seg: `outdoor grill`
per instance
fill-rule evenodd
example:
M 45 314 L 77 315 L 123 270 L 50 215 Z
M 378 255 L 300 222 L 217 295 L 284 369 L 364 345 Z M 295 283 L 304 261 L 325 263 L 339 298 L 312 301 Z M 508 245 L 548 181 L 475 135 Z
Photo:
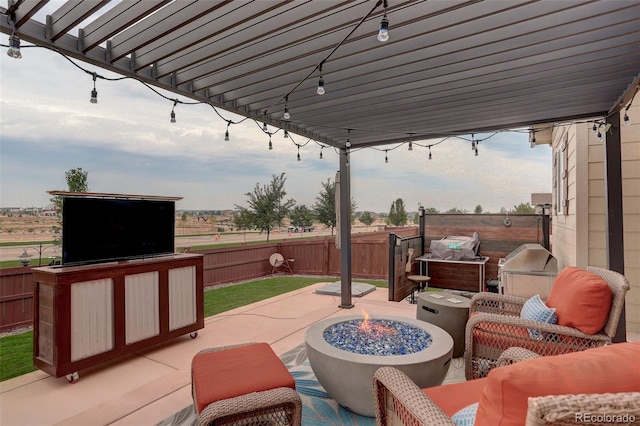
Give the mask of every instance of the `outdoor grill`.
M 498 264 L 499 268 L 498 272 L 500 291 L 505 294 L 528 298 L 538 293 L 542 299 L 546 299 L 549 293 L 554 280 L 558 272 L 558 263 L 556 258 L 547 250 L 539 244 L 523 244 L 507 255 L 504 259 L 500 259 Z

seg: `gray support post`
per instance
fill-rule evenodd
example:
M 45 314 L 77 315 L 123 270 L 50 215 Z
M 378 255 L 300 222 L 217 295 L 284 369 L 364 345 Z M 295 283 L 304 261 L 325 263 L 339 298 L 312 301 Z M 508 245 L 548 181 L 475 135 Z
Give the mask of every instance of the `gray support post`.
M 606 123 L 612 127 L 605 134 L 605 145 L 604 150 L 605 164 L 605 196 L 607 208 L 606 223 L 606 229 L 607 233 L 606 246 L 607 265 L 608 269 L 624 274 L 624 248 L 623 211 L 621 142 L 620 133 L 620 120 L 619 111 L 607 117 Z M 613 342 L 617 343 L 626 341 L 626 314 L 624 304 Z
M 418 210 L 419 218 L 419 233 L 421 240 L 421 254 L 419 255 L 424 255 L 425 253 L 425 219 L 426 221 L 425 214 L 425 210 L 423 206 L 420 206 Z
M 352 300 L 351 275 L 352 264 L 351 259 L 351 212 L 350 179 L 349 154 L 346 148 L 340 148 L 340 192 L 339 196 L 340 204 L 339 212 L 340 218 L 340 239 L 341 279 L 341 301 L 340 308 L 353 308 Z

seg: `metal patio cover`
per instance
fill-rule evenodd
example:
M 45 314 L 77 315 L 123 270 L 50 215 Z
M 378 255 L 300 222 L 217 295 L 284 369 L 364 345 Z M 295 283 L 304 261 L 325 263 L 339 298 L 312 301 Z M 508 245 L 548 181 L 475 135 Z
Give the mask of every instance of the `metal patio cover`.
M 485 1 L 457 0 L 404 1 L 388 0 L 389 41 L 379 42 L 376 37 L 384 11 L 384 2 L 371 0 L 349 1 L 321 0 L 308 1 L 130 0 L 69 0 L 39 22 L 33 16 L 50 2 L 46 0 L 12 0 L 2 10 L 1 31 L 10 35 L 14 17 L 16 33 L 24 41 L 56 49 L 67 55 L 174 92 L 176 100 L 189 101 L 198 100 L 312 138 L 321 143 L 344 147 L 348 136 L 353 147 L 379 145 L 460 134 L 475 133 L 604 116 L 626 105 L 636 89 L 640 67 L 640 0 Z M 327 93 L 321 96 L 316 94 L 321 65 Z M 285 103 L 291 115 L 290 122 L 283 119 Z

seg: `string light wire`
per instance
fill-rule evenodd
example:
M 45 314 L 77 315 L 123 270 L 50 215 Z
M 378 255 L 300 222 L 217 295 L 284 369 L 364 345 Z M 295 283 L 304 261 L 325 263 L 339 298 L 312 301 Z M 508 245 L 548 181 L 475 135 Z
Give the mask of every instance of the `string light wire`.
M 216 106 L 209 102 L 201 101 L 187 102 L 167 96 L 148 83 L 138 78 L 130 76 L 106 77 L 82 67 L 68 56 L 52 47 L 35 45 L 26 45 L 21 48 L 44 48 L 59 54 L 74 66 L 84 72 L 92 76 L 95 89 L 95 81 L 99 79 L 107 81 L 117 81 L 129 79 L 137 81 L 162 98 L 173 102 L 172 115 L 172 122 L 175 122 L 175 108 L 178 104 L 189 105 L 205 104 L 210 106 L 218 117 L 227 123 L 227 128 L 225 132 L 225 140 L 228 140 L 229 126 L 239 124 L 251 119 L 260 127 L 256 119 L 251 117 L 243 117 L 237 121 L 230 120 L 222 115 Z M 417 133 L 409 133 L 409 150 L 413 150 L 413 145 L 429 149 L 429 159 L 432 159 L 431 148 L 449 139 L 454 138 L 475 142 L 474 153 L 478 155 L 477 145 L 499 133 L 510 132 L 520 133 L 531 130 L 515 129 L 505 129 L 493 133 L 485 138 L 477 139 L 473 133 L 470 140 L 460 135 L 446 137 L 439 142 L 423 145 L 413 141 L 414 136 L 421 136 Z M 546 129 L 586 123 L 593 123 L 592 129 L 600 141 L 604 138 L 599 129 L 604 126 L 608 131 L 611 125 L 605 120 L 614 113 L 610 113 L 601 119 L 581 121 L 577 120 L 569 122 L 556 123 Z M 274 104 L 275 105 L 283 99 L 288 100 L 288 95 L 313 74 L 337 49 L 359 26 L 381 4 L 380 0 L 371 10 L 313 71 L 289 92 Z M 374 129 L 363 129 L 347 128 L 348 133 L 346 143 L 348 155 L 351 151 L 350 135 L 352 130 L 358 131 L 377 132 L 385 134 L 394 133 L 399 133 L 399 131 L 389 131 Z M 632 104 L 640 86 L 636 86 L 634 93 L 625 107 L 620 108 L 624 113 L 624 125 L 629 123 L 627 112 Z M 279 128 L 273 132 L 265 131 L 269 136 L 269 146 L 272 150 L 271 136 L 284 129 Z M 345 129 L 342 127 L 320 124 L 315 125 L 326 128 Z M 385 153 L 405 144 L 407 142 L 399 144 L 393 148 L 384 149 Z M 320 159 L 324 158 L 322 150 L 325 146 L 316 142 L 321 147 Z M 366 148 L 381 150 L 375 147 L 363 147 L 355 149 L 355 151 Z M 292 135 L 285 128 L 285 138 Z M 311 139 L 305 143 L 297 147 L 305 147 Z M 11 47 L 4 44 L 0 44 L 1 47 Z M 266 124 L 264 121 L 262 128 L 263 132 Z M 536 127 L 536 132 L 544 129 L 537 128 Z M 92 104 L 93 102 L 93 89 L 92 91 Z M 96 91 L 96 103 L 97 101 L 97 89 Z M 266 113 L 270 107 L 264 112 Z

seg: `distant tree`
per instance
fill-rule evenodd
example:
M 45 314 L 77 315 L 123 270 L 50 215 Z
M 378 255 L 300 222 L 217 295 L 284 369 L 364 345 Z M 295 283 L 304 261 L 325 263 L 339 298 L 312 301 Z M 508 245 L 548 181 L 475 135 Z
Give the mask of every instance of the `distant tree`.
M 429 207 L 424 209 L 426 214 L 439 214 L 440 212 L 439 210 L 433 207 Z
M 315 203 L 312 206 L 312 210 L 316 220 L 331 229 L 331 234 L 332 236 L 337 222 L 336 217 L 336 205 L 335 201 L 336 189 L 336 183 L 329 178 L 328 178 L 326 182 L 322 182 L 322 188 L 316 199 Z M 351 223 L 353 223 L 355 219 L 355 213 L 357 205 L 353 199 L 351 201 L 351 209 L 350 213 Z
M 367 226 L 371 226 L 371 224 L 375 221 L 375 217 L 374 216 L 371 212 L 367 211 L 366 211 L 364 212 L 363 212 L 359 219 L 360 221 L 361 222 Z
M 76 169 L 71 169 L 65 172 L 65 178 L 67 185 L 67 191 L 72 192 L 89 192 L 88 181 L 88 172 L 84 172 L 82 168 L 74 168 Z M 62 212 L 63 197 L 58 195 L 50 197 L 50 202 L 54 204 L 57 209 L 56 214 L 61 218 Z
M 234 215 L 233 220 L 234 224 L 237 229 L 254 229 L 254 221 L 252 212 L 248 211 L 249 210 L 245 210 L 239 212 Z M 215 218 L 214 221 L 215 224 Z
M 404 202 L 401 198 L 399 198 L 391 204 L 389 215 L 387 220 L 389 224 L 396 226 L 401 226 L 406 225 L 408 218 L 407 213 L 405 209 Z
M 322 182 L 322 188 L 316 199 L 316 200 L 312 207 L 316 220 L 331 229 L 331 233 L 333 236 L 333 232 L 336 225 L 335 194 L 335 182 L 328 178 L 326 182 Z
M 270 234 L 273 229 L 282 225 L 282 221 L 287 215 L 292 207 L 296 203 L 294 199 L 285 200 L 286 192 L 284 188 L 286 180 L 282 172 L 280 176 L 272 175 L 272 179 L 270 183 L 262 186 L 257 182 L 253 191 L 245 194 L 248 198 L 248 207 L 236 206 L 239 210 L 240 221 L 245 222 L 249 220 L 254 227 L 267 234 L 267 243 L 269 240 Z
M 535 208 L 529 203 L 523 202 L 516 206 L 514 206 L 514 208 L 511 213 L 516 214 L 534 214 L 535 212 Z
M 445 212 L 447 214 L 464 214 L 468 213 L 468 211 L 464 209 L 460 209 L 456 207 L 454 207 Z
M 474 210 L 474 213 L 477 214 L 481 214 L 483 213 L 483 209 L 481 205 L 477 205 Z
M 67 185 L 67 191 L 72 192 L 89 192 L 88 181 L 88 173 L 81 168 L 74 168 L 76 169 L 71 169 L 65 172 L 65 178 Z M 62 227 L 62 217 L 63 197 L 59 195 L 55 195 L 50 198 L 50 202 L 56 207 L 56 214 L 58 218 L 58 224 L 53 226 L 52 230 L 54 234 L 54 245 L 62 245 L 62 239 L 61 235 Z
M 506 214 L 507 212 L 506 208 L 505 207 L 501 207 L 499 212 L 502 214 Z
M 302 227 L 310 227 L 313 223 L 314 217 L 313 213 L 306 205 L 302 204 L 303 205 L 297 205 L 289 212 L 289 217 L 293 226 Z

